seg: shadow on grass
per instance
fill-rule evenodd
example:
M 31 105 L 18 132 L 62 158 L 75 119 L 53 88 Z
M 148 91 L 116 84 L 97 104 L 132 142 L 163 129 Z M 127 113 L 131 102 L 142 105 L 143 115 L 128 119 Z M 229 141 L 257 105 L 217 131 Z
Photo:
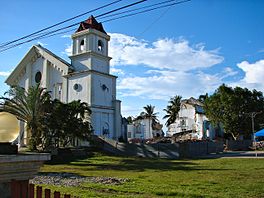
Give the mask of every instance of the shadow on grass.
M 90 154 L 80 156 L 68 155 L 64 155 L 52 156 L 50 161 L 46 161 L 45 164 L 52 165 L 67 164 L 71 164 L 73 162 L 81 161 L 87 159 L 87 158 L 91 158 L 95 155 L 94 154 L 93 152 L 88 153 Z
M 97 168 L 94 170 L 112 170 L 133 171 L 139 171 L 139 172 L 147 170 L 164 171 L 174 171 L 178 170 L 191 171 L 204 170 L 215 171 L 219 171 L 219 169 L 209 168 L 209 169 L 205 167 L 201 166 L 197 163 L 196 163 L 189 161 L 175 161 L 165 160 L 145 159 L 122 159 L 119 164 L 95 164 L 91 165 Z M 81 165 L 85 167 L 85 163 Z M 228 170 L 230 169 L 225 169 Z
M 156 192 L 155 194 L 158 196 L 173 197 L 183 197 L 198 198 L 202 198 L 206 196 L 204 196 L 199 195 L 188 193 L 184 194 L 186 193 L 174 192 Z
M 149 158 L 129 157 L 115 157 L 107 156 L 102 156 L 102 158 L 98 157 L 94 157 L 94 154 L 89 156 L 81 158 L 64 159 L 64 161 L 57 161 L 49 162 L 49 164 L 67 164 L 75 168 L 79 167 L 83 170 L 92 171 L 104 170 L 131 171 L 141 172 L 146 170 L 165 171 L 173 171 L 177 170 L 192 171 L 202 170 L 211 171 L 219 171 L 219 169 L 210 168 L 202 166 L 192 160 L 180 160 L 174 161 L 176 160 L 158 159 Z M 223 170 L 231 170 L 229 169 L 220 169 Z

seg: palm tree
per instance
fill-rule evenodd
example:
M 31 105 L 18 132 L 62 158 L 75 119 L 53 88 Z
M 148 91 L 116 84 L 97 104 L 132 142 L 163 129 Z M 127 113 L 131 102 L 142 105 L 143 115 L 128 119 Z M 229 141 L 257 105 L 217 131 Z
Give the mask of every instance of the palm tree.
M 134 119 L 133 118 L 132 116 L 128 116 L 126 119 L 128 123 L 128 124 L 132 124 Z
M 68 108 L 70 111 L 70 115 L 71 113 L 73 117 L 79 117 L 83 119 L 87 119 L 91 114 L 92 113 L 90 108 L 87 103 L 83 102 L 80 101 L 82 100 L 76 100 L 78 101 L 73 101 L 69 103 L 68 104 L 69 108 Z
M 35 150 L 39 140 L 40 140 L 41 130 L 41 126 L 40 121 L 45 111 L 45 105 L 50 102 L 50 97 L 49 92 L 47 92 L 45 88 L 41 88 L 38 83 L 36 86 L 30 87 L 27 91 L 23 88 L 17 86 L 10 89 L 7 93 L 10 97 L 0 97 L 1 102 L 0 103 L 0 111 L 8 112 L 16 116 L 18 120 L 25 122 L 27 126 L 27 132 L 31 135 L 29 145 L 31 150 Z
M 148 106 L 143 107 L 145 111 L 140 114 L 140 117 L 141 115 L 144 119 L 145 118 L 149 119 L 149 133 L 150 135 L 151 120 L 152 122 L 152 127 L 154 123 L 158 122 L 157 115 L 159 113 L 154 113 L 155 106 L 150 105 L 146 105 Z
M 163 118 L 163 119 L 167 119 L 166 123 L 165 123 L 167 127 L 171 124 L 175 122 L 178 116 L 178 114 L 180 110 L 181 101 L 182 97 L 178 95 L 174 96 L 174 97 L 170 99 L 169 104 L 168 104 L 166 109 L 163 110 L 167 113 L 166 114 Z
M 45 119 L 44 125 L 46 129 L 42 136 L 42 144 L 44 149 L 50 146 L 54 146 L 57 147 L 62 146 L 64 147 L 77 138 L 83 140 L 87 140 L 93 132 L 90 122 L 91 109 L 89 108 L 88 104 L 79 100 L 77 101 L 73 101 L 69 103 L 63 103 L 56 99 L 51 102 L 50 112 L 46 114 Z

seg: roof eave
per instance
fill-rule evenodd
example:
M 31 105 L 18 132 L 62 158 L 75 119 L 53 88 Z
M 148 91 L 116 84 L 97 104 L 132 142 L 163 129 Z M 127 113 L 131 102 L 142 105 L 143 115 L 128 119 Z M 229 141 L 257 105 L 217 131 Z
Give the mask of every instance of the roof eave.
M 19 73 L 23 70 L 26 65 L 26 62 L 30 61 L 29 60 L 34 54 L 31 54 L 35 52 L 35 56 L 36 54 L 37 56 L 36 48 L 34 45 L 26 54 L 18 64 L 16 67 L 7 78 L 4 82 L 10 86 L 14 85 L 14 78 L 19 75 Z

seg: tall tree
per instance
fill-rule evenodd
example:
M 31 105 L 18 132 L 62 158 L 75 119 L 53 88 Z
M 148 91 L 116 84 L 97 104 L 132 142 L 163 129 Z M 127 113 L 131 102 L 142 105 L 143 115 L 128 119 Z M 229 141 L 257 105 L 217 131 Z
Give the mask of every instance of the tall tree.
M 257 91 L 255 90 L 251 91 L 246 88 L 236 87 L 237 88 L 228 87 L 223 84 L 216 90 L 214 94 L 208 97 L 205 101 L 205 107 L 204 105 L 206 115 L 214 124 L 222 123 L 224 127 L 225 132 L 232 135 L 236 139 L 239 135 L 243 135 L 247 138 L 250 138 L 252 131 L 252 124 L 250 116 L 252 112 L 260 112 L 264 110 L 264 100 L 262 92 Z M 263 114 L 258 116 L 255 120 L 256 130 L 261 123 L 261 119 L 263 119 Z
M 202 95 L 199 96 L 198 100 L 203 103 L 205 103 L 205 100 L 209 97 L 207 92 L 206 94 Z
M 153 126 L 157 121 L 158 123 L 157 114 L 159 114 L 154 112 L 155 106 L 152 106 L 151 104 L 149 105 L 148 105 L 144 107 L 143 106 L 144 112 L 141 112 L 140 116 L 144 118 L 150 119 L 149 120 L 149 134 L 152 126 L 153 128 Z
M 43 124 L 46 130 L 42 137 L 42 144 L 44 148 L 52 145 L 56 147 L 62 146 L 65 147 L 70 143 L 76 138 L 83 140 L 88 140 L 92 132 L 92 128 L 89 117 L 91 113 L 91 111 L 87 103 L 81 102 L 80 100 L 76 101 L 73 101 L 69 103 L 63 103 L 58 100 L 54 100 L 51 104 L 49 111 L 46 115 Z
M 14 87 L 10 89 L 7 93 L 10 97 L 0 97 L 1 102 L 0 103 L 0 111 L 8 112 L 16 116 L 18 120 L 20 120 L 26 123 L 27 129 L 28 134 L 30 134 L 30 149 L 35 150 L 41 135 L 41 120 L 45 112 L 44 110 L 47 103 L 49 103 L 50 97 L 49 93 L 43 88 L 41 88 L 38 83 L 37 85 L 29 88 L 28 91 L 20 87 Z
M 178 116 L 178 114 L 180 110 L 181 101 L 182 97 L 178 95 L 174 96 L 174 97 L 170 99 L 169 104 L 168 104 L 166 109 L 163 110 L 167 113 L 166 114 L 163 118 L 163 119 L 167 119 L 166 123 L 164 124 L 168 127 L 171 124 L 175 122 Z
M 158 121 L 157 116 L 158 113 L 154 113 L 155 106 L 149 105 L 148 105 L 144 107 L 143 106 L 144 112 L 141 113 L 141 116 L 145 117 L 143 118 L 148 118 L 154 121 L 155 122 L 157 122 Z
M 133 117 L 132 116 L 128 116 L 126 119 L 128 123 L 128 124 L 132 124 L 133 122 Z

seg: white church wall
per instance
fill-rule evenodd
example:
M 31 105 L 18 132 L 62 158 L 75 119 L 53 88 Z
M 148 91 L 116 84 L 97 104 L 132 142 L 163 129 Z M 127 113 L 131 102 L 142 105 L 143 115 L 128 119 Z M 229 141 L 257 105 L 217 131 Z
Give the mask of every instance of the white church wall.
M 89 35 L 90 41 L 89 39 L 90 43 L 90 48 L 88 49 L 99 53 L 105 56 L 108 56 L 108 43 L 106 39 L 104 37 L 106 36 L 102 34 L 102 33 L 95 30 L 93 31 L 97 33 L 100 35 L 94 34 Z M 98 43 L 99 39 L 101 41 L 102 45 L 99 49 Z
M 92 77 L 92 87 L 93 87 L 91 91 L 91 99 L 92 105 L 101 106 L 112 107 L 113 105 L 113 97 L 112 95 L 113 91 L 112 86 L 113 88 L 113 79 L 108 76 L 106 76 L 98 74 L 94 74 Z
M 19 79 L 18 86 L 21 87 L 25 88 L 26 87 L 27 75 L 26 73 Z
M 109 71 L 109 65 L 108 67 L 109 62 L 108 60 L 100 59 L 92 59 L 92 70 L 101 71 L 99 72 L 107 73 L 108 75 Z
M 76 71 L 80 71 L 93 70 L 108 74 L 109 72 L 109 63 L 108 59 L 104 58 L 105 57 L 100 57 L 100 55 L 96 55 L 99 57 L 97 58 L 91 58 L 90 54 L 86 53 L 84 53 L 77 56 L 73 56 L 71 57 L 72 63 L 73 64 Z
M 115 115 L 114 120 L 114 125 L 115 125 L 113 137 L 117 139 L 120 137 L 121 137 L 122 133 L 121 135 L 122 131 L 122 123 L 121 108 L 121 101 L 119 100 L 115 100 L 114 103 L 115 114 L 114 117 Z
M 46 80 L 48 80 L 47 87 L 48 91 L 51 91 L 52 98 L 55 99 L 59 99 L 63 101 L 65 102 L 65 99 L 63 100 L 64 96 L 65 98 L 66 93 L 67 90 L 63 89 L 63 78 L 61 71 L 60 71 L 52 65 L 48 65 L 48 74 L 49 78 Z
M 83 71 L 90 70 L 91 68 L 91 57 L 86 53 L 81 55 L 76 56 L 72 56 L 71 58 L 72 62 L 72 66 L 73 64 L 76 71 Z
M 91 78 L 90 74 L 86 73 L 82 73 L 84 74 L 80 74 L 72 76 L 68 78 L 68 102 L 70 102 L 74 100 L 80 100 L 89 104 L 90 106 L 91 104 L 91 98 L 89 92 L 90 94 L 91 84 Z M 78 85 L 78 87 L 77 89 L 73 86 Z
M 105 136 L 109 138 L 111 138 L 113 137 L 114 125 L 113 127 L 114 119 L 114 110 L 108 109 L 91 108 L 92 112 L 91 119 L 94 132 L 95 135 Z
M 32 86 L 36 85 L 35 78 L 36 73 L 39 71 L 40 71 L 43 77 L 43 68 L 44 60 L 43 58 L 39 58 L 32 64 L 31 69 L 32 73 L 31 71 Z

